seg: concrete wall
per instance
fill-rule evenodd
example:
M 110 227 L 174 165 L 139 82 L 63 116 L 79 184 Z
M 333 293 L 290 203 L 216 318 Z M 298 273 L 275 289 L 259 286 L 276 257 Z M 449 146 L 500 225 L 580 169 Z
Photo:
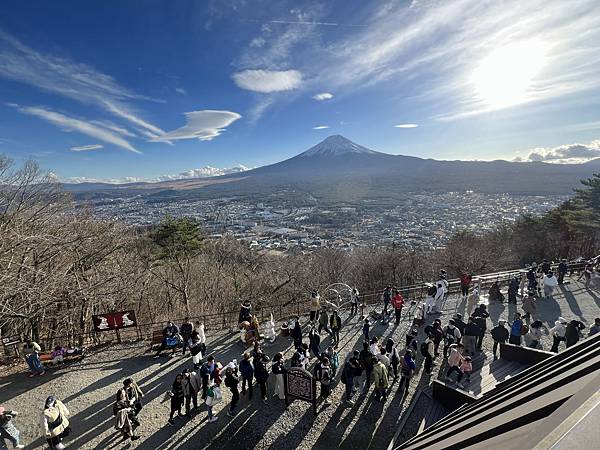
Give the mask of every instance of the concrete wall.
M 500 344 L 500 357 L 505 360 L 518 362 L 530 366 L 534 365 L 554 355 L 554 353 L 511 344 Z

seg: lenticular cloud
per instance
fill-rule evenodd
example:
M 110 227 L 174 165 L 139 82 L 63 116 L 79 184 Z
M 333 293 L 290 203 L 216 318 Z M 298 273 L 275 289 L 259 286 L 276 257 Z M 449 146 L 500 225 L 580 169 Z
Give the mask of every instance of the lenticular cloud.
M 186 139 L 197 139 L 205 141 L 209 141 L 220 135 L 229 125 L 243 116 L 235 112 L 220 110 L 202 110 L 200 111 L 193 111 L 185 113 L 187 120 L 187 124 L 182 127 L 166 133 L 153 139 L 156 141 L 168 141 Z

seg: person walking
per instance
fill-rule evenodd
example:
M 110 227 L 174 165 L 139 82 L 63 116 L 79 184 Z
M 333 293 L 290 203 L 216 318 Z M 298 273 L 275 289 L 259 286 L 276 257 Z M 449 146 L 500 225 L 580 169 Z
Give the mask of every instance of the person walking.
M 138 385 L 130 378 L 128 378 L 123 381 L 123 386 L 121 389 L 122 395 L 128 402 L 131 407 L 131 411 L 129 413 L 130 420 L 132 423 L 134 429 L 140 425 L 138 417 L 139 414 L 143 408 L 143 399 L 144 395 L 142 391 Z
M 170 396 L 170 415 L 168 421 L 169 425 L 175 425 L 174 418 L 176 412 L 180 418 L 182 415 L 182 409 L 184 402 L 185 396 L 183 386 L 183 374 L 177 374 L 175 379 L 172 385 Z
M 342 326 L 342 321 L 339 315 L 337 310 L 334 310 L 330 317 L 330 326 L 333 342 L 334 349 L 338 347 L 340 340 L 340 333 Z
M 509 340 L 510 344 L 521 346 L 521 338 L 523 334 L 523 329 L 524 325 L 520 314 L 516 312 L 515 318 L 511 326 L 511 330 Z
M 392 288 L 389 284 L 384 290 L 382 296 L 383 302 L 384 304 L 382 312 L 382 316 L 385 317 L 387 313 L 387 310 L 392 298 Z
M 39 353 L 41 352 L 41 348 L 38 343 L 33 341 L 29 338 L 27 338 L 22 348 L 25 360 L 31 372 L 29 377 L 33 377 L 37 375 L 44 375 L 45 371 L 40 360 Z
M 335 378 L 337 374 L 337 371 L 339 367 L 339 356 L 337 352 L 333 346 L 328 346 L 324 354 L 329 360 L 330 362 L 330 366 L 333 378 Z
M 331 385 L 333 378 L 331 371 L 329 359 L 325 356 L 323 356 L 320 362 L 317 363 L 314 370 L 314 374 L 316 381 L 320 383 L 321 388 L 320 395 L 325 405 L 330 405 L 331 403 L 329 396 L 331 392 Z
M 441 319 L 435 319 L 429 331 L 426 326 L 426 333 L 430 332 L 433 334 L 434 346 L 434 353 L 435 357 L 439 357 L 439 347 L 441 343 L 444 339 L 444 330 L 442 326 Z
M 296 350 L 300 348 L 302 344 L 302 338 L 303 338 L 301 326 L 299 322 L 299 318 L 296 318 L 294 326 L 291 333 L 292 339 L 293 337 L 294 346 Z
M 64 444 L 62 443 L 63 439 L 69 435 L 71 430 L 68 418 L 70 413 L 66 406 L 58 399 L 54 396 L 49 396 L 44 403 L 44 409 L 42 415 L 42 419 L 43 427 L 47 444 L 52 449 L 61 450 L 65 448 Z
M 235 409 L 240 397 L 238 388 L 239 382 L 239 378 L 237 374 L 237 369 L 233 363 L 231 363 L 226 367 L 224 385 L 230 389 L 232 395 L 232 399 L 229 407 L 228 416 L 235 417 L 236 414 Z
M 275 379 L 275 389 L 274 396 L 276 396 L 281 400 L 285 400 L 285 396 L 284 377 L 286 371 L 283 357 L 283 353 L 279 352 L 274 355 L 271 369 Z
M 540 343 L 542 335 L 542 329 L 543 325 L 541 321 L 538 320 L 533 322 L 529 326 L 529 330 L 526 336 L 528 343 L 528 348 L 539 349 L 543 349 Z
M 363 328 L 363 336 L 364 342 L 369 342 L 370 327 L 370 323 L 368 318 L 366 318 L 364 319 Z
M 567 275 L 568 271 L 568 266 L 567 261 L 564 257 L 559 264 L 558 269 L 558 280 L 557 280 L 559 285 L 563 285 L 564 283 L 564 277 Z
M 434 356 L 434 348 L 433 335 L 429 334 L 425 341 L 421 344 L 421 348 L 420 348 L 422 356 L 425 358 L 424 366 L 425 372 L 429 376 L 432 372 Z
M 136 425 L 133 420 L 134 408 L 132 403 L 128 399 L 123 389 L 119 389 L 117 393 L 115 406 L 113 406 L 113 413 L 115 416 L 115 429 L 121 432 L 121 434 L 124 440 L 131 439 L 133 442 L 141 437 L 135 434 L 135 428 L 139 424 L 138 420 Z
M 381 360 L 376 359 L 378 358 L 373 357 L 373 367 L 372 371 L 371 378 L 374 384 L 375 390 L 375 400 L 379 401 L 379 402 L 387 400 L 387 390 L 389 386 L 388 370 Z
M 203 363 L 200 368 L 200 374 L 202 385 L 202 401 L 206 400 L 208 388 L 210 384 L 210 380 L 214 380 L 215 366 L 215 361 L 213 355 L 209 355 L 206 362 Z
M 465 347 L 461 344 L 452 344 L 450 347 L 450 351 L 447 360 L 449 368 L 446 373 L 446 381 L 452 381 L 451 375 L 455 372 L 457 373 L 457 382 L 460 381 L 461 372 L 460 369 L 463 360 L 463 356 L 462 351 Z
M 395 315 L 395 324 L 396 328 L 399 325 L 401 318 L 402 309 L 405 303 L 404 299 L 399 290 L 395 290 L 393 298 L 391 300 Z
M 251 400 L 252 399 L 253 389 L 252 384 L 253 386 L 254 369 L 250 361 L 250 352 L 245 352 L 239 366 L 239 370 L 241 375 L 242 380 L 242 384 L 241 391 L 242 395 L 246 395 L 246 384 L 248 388 L 248 399 Z
M 410 382 L 416 370 L 416 363 L 413 356 L 413 352 L 411 350 L 407 350 L 404 355 L 400 360 L 401 373 L 401 377 L 398 389 L 402 389 L 402 386 L 404 386 L 404 396 L 405 398 L 408 394 Z
M 555 322 L 555 326 L 549 330 L 553 338 L 553 344 L 550 351 L 554 353 L 558 353 L 560 344 L 560 342 L 565 342 L 566 340 L 565 336 L 566 330 L 566 326 L 567 322 L 565 318 L 559 317 Z
M 20 443 L 20 432 L 14 424 L 13 419 L 18 416 L 18 412 L 12 410 L 8 410 L 4 407 L 0 405 L 0 444 L 3 444 L 6 449 L 6 440 L 10 441 L 15 449 L 21 449 L 25 447 L 24 445 Z
M 498 321 L 498 325 L 491 330 L 491 335 L 494 342 L 493 345 L 493 352 L 494 360 L 498 360 L 497 351 L 500 343 L 506 343 L 510 336 L 509 330 L 505 327 L 506 321 L 502 319 Z

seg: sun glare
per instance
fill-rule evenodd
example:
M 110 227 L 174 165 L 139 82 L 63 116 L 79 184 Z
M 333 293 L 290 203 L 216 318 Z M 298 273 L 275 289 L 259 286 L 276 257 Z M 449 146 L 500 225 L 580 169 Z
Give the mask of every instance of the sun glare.
M 530 40 L 509 44 L 494 50 L 482 60 L 473 73 L 472 81 L 479 99 L 494 108 L 506 107 L 524 102 L 527 97 L 532 81 L 545 64 L 547 46 L 539 40 Z

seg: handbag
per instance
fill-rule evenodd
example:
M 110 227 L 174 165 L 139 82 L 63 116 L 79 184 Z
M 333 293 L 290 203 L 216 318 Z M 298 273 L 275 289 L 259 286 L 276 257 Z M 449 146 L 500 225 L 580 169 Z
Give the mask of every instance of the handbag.
M 215 403 L 223 399 L 222 394 L 220 387 L 214 387 L 213 389 Z

